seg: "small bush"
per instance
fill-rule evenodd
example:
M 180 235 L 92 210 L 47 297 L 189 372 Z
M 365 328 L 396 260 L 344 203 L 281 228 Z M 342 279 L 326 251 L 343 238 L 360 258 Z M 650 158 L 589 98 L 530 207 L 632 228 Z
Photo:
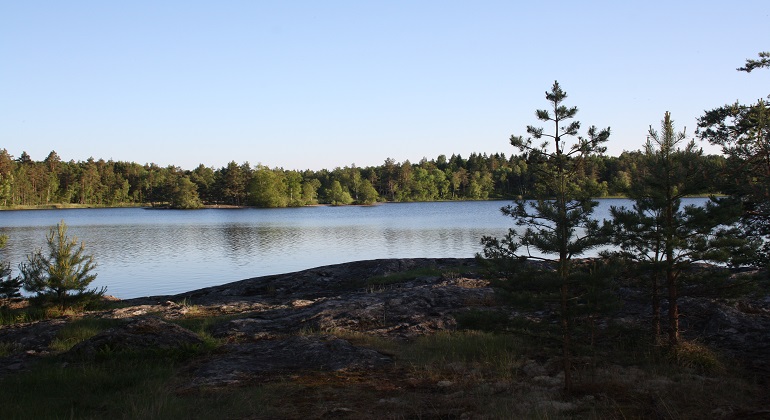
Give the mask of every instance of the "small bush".
M 679 366 L 685 368 L 708 372 L 720 372 L 724 370 L 724 366 L 714 352 L 706 346 L 699 343 L 682 341 L 675 346 L 668 349 L 666 355 L 669 360 Z

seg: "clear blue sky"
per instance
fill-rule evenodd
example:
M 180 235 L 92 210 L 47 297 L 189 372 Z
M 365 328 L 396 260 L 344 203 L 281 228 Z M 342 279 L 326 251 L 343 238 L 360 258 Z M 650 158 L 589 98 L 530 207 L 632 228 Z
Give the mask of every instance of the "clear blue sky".
M 0 145 L 17 158 L 23 150 L 40 161 L 53 149 L 65 160 L 99 158 L 195 168 L 200 163 L 218 168 L 232 161 L 295 169 L 380 165 L 387 158 L 416 161 L 445 154 L 516 152 L 507 142 L 511 134 L 525 134 L 526 125 L 537 123 L 533 111 L 546 106 L 544 94 L 557 79 L 569 96 L 567 104 L 578 106 L 582 126 L 612 127 L 609 154 L 642 148 L 649 125 L 658 127 L 665 111 L 670 110 L 678 128 L 693 134 L 697 117 L 705 110 L 736 101 L 753 102 L 770 93 L 770 71 L 738 72 L 734 69 L 770 48 L 770 4 L 766 1 L 574 1 L 528 2 L 506 1 L 142 1 L 0 1 L 0 6 Z

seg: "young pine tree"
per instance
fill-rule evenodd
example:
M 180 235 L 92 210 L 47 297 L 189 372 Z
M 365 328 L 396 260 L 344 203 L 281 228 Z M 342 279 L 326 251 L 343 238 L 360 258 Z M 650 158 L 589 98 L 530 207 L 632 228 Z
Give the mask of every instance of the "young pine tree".
M 44 255 L 42 248 L 27 256 L 27 263 L 20 264 L 21 277 L 24 290 L 37 294 L 38 298 L 55 300 L 61 307 L 65 307 L 70 301 L 89 296 L 102 296 L 106 289 L 96 290 L 87 288 L 97 275 L 91 273 L 96 266 L 91 255 L 85 254 L 85 248 L 82 242 L 78 247 L 77 238 L 70 239 L 67 235 L 67 225 L 62 221 L 55 227 L 51 228 L 47 237 L 47 251 Z
M 678 301 L 681 283 L 692 263 L 698 261 L 726 262 L 733 256 L 745 250 L 747 243 L 741 240 L 734 227 L 728 226 L 736 220 L 738 212 L 726 202 L 710 201 L 704 207 L 682 206 L 682 198 L 699 192 L 704 184 L 704 172 L 700 166 L 702 152 L 692 140 L 681 149 L 680 144 L 687 138 L 684 132 L 676 133 L 670 113 L 666 112 L 659 132 L 650 127 L 643 158 L 633 174 L 633 183 L 627 194 L 635 203 L 632 209 L 611 207 L 614 229 L 613 242 L 621 249 L 617 252 L 640 268 L 637 272 L 649 275 L 653 321 L 653 330 L 656 340 L 660 339 L 661 329 L 661 288 L 665 287 L 668 303 L 667 326 L 669 345 L 676 345 L 680 339 Z
M 529 164 L 536 176 L 536 184 L 539 188 L 537 200 L 516 199 L 514 204 L 501 209 L 504 214 L 513 218 L 517 226 L 526 228 L 523 232 L 511 228 L 502 240 L 490 237 L 482 238 L 484 258 L 503 263 L 527 259 L 544 261 L 549 268 L 538 274 L 542 291 L 555 289 L 558 296 L 565 389 L 569 392 L 572 386 L 571 373 L 573 318 L 575 311 L 576 293 L 585 292 L 585 273 L 575 269 L 573 258 L 607 242 L 606 228 L 590 217 L 598 202 L 591 199 L 594 192 L 589 188 L 582 170 L 586 160 L 590 155 L 604 153 L 605 147 L 601 145 L 606 142 L 610 134 L 609 128 L 600 130 L 592 126 L 585 137 L 579 136 L 580 122 L 573 120 L 578 110 L 563 103 L 567 95 L 555 81 L 550 92 L 546 92 L 549 109 L 536 111 L 536 115 L 539 120 L 552 124 L 553 131 L 548 133 L 542 128 L 528 126 L 527 131 L 531 138 L 512 136 L 510 142 L 527 156 Z M 533 145 L 533 139 L 538 140 L 547 139 L 539 145 Z M 539 251 L 537 256 L 531 251 Z

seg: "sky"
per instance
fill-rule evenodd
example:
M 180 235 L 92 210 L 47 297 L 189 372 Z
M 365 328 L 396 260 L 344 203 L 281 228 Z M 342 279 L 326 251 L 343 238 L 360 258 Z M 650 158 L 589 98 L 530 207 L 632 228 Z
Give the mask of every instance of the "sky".
M 548 107 L 544 96 L 556 79 L 567 93 L 566 105 L 578 107 L 584 134 L 589 126 L 611 127 L 608 155 L 642 148 L 650 126 L 658 128 L 665 112 L 670 111 L 677 128 L 694 137 L 697 118 L 710 109 L 732 102 L 751 103 L 770 94 L 770 71 L 740 72 L 735 70 L 759 52 L 770 50 L 770 3 L 766 1 L 561 1 L 539 2 L 497 1 L 336 1 L 218 1 L 174 0 L 90 1 L 0 0 L 0 146 L 17 158 L 24 150 L 37 162 L 55 150 L 63 160 L 83 161 L 90 157 L 194 169 L 200 164 L 219 169 L 231 161 L 297 170 L 380 165 L 389 157 L 399 162 L 473 153 L 519 153 L 509 143 L 510 135 L 526 135 L 526 125 L 540 125 L 534 110 Z M 707 154 L 720 150 L 701 142 Z

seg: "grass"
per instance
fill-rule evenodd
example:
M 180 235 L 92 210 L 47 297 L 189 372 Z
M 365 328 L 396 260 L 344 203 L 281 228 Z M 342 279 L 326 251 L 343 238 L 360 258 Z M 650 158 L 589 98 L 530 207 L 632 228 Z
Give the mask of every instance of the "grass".
M 53 314 L 45 309 L 35 307 L 15 308 L 11 308 L 4 306 L 0 306 L 0 326 L 5 325 L 12 325 L 22 323 L 38 321 L 52 318 L 58 316 Z
M 393 358 L 394 363 L 386 368 L 367 371 L 311 372 L 269 375 L 238 387 L 190 389 L 187 385 L 198 360 L 214 354 L 222 342 L 210 336 L 214 326 L 249 314 L 220 315 L 217 311 L 182 301 L 187 310 L 183 318 L 168 320 L 191 330 L 204 339 L 205 345 L 168 352 L 105 352 L 94 360 L 80 362 L 54 355 L 44 358 L 33 370 L 0 377 L 0 418 L 26 418 L 190 418 L 203 419 L 242 418 L 524 418 L 547 419 L 574 418 L 697 418 L 740 417 L 766 406 L 765 384 L 757 384 L 752 376 L 732 367 L 730 361 L 700 342 L 685 342 L 673 349 L 653 345 L 646 326 L 609 323 L 596 338 L 595 346 L 575 345 L 575 392 L 567 397 L 561 390 L 559 347 L 552 339 L 559 325 L 513 316 L 505 308 L 485 307 L 462 310 L 457 313 L 458 331 L 446 330 L 412 339 L 395 339 L 344 330 L 303 330 L 300 334 L 334 335 L 358 346 L 374 349 Z M 0 309 L 0 322 L 11 322 L 66 315 L 70 318 L 50 346 L 55 355 L 121 321 L 106 319 L 93 319 L 31 308 L 10 310 Z M 399 274 L 360 280 L 353 288 L 387 289 L 424 276 L 455 278 L 463 273 L 423 268 Z M 18 350 L 14 343 L 0 343 L 0 358 Z
M 101 418 L 136 419 L 198 418 L 203 419 L 240 418 L 259 409 L 253 403 L 263 391 L 256 389 L 237 390 L 231 393 L 186 394 L 175 391 L 173 378 L 179 369 L 179 361 L 167 358 L 153 358 L 121 355 L 123 356 L 86 364 L 66 364 L 51 361 L 30 372 L 7 378 L 1 382 L 3 391 L 0 395 L 0 402 L 5 419 Z
M 119 325 L 122 321 L 113 319 L 91 318 L 81 318 L 68 323 L 58 331 L 56 338 L 52 341 L 50 346 L 52 350 L 63 352 L 69 350 L 76 344 L 89 338 L 94 336 L 100 332 L 109 328 Z
M 158 418 L 222 418 L 222 406 L 226 406 L 233 417 L 240 417 L 250 406 L 257 390 L 221 394 L 202 399 L 176 392 L 177 378 L 181 365 L 192 359 L 206 354 L 221 343 L 204 335 L 204 345 L 170 351 L 114 352 L 106 351 L 98 354 L 94 360 L 80 360 L 62 356 L 47 357 L 28 371 L 0 378 L 0 405 L 3 419 L 30 418 Z M 125 321 L 115 319 L 79 318 L 70 321 L 60 329 L 49 347 L 57 354 L 67 351 L 76 344 Z M 180 323 L 196 324 L 202 332 L 214 319 L 177 320 Z M 12 344 L 0 343 L 0 357 L 9 354 L 16 349 Z
M 402 355 L 404 362 L 410 364 L 417 372 L 429 378 L 436 377 L 445 377 L 465 381 L 471 380 L 478 381 L 490 378 L 501 380 L 513 380 L 517 375 L 517 371 L 528 354 L 526 341 L 509 334 L 497 334 L 475 331 L 461 331 L 459 332 L 442 332 L 417 338 Z
M 474 330 L 444 331 L 406 341 L 341 331 L 318 331 L 305 334 L 332 334 L 361 346 L 376 349 L 394 358 L 393 367 L 374 371 L 311 372 L 289 376 L 278 375 L 266 382 L 225 389 L 181 390 L 189 380 L 187 365 L 208 354 L 212 346 L 169 353 L 106 353 L 91 362 L 76 362 L 58 357 L 48 357 L 32 370 L 0 378 L 0 401 L 4 418 L 203 418 L 317 418 L 328 416 L 347 418 L 459 418 L 465 414 L 482 418 L 706 418 L 741 407 L 757 406 L 759 387 L 727 369 L 701 369 L 710 358 L 720 359 L 703 346 L 690 343 L 677 350 L 678 359 L 673 359 L 657 348 L 640 345 L 645 334 L 617 327 L 617 336 L 630 336 L 627 341 L 614 341 L 594 373 L 582 367 L 575 375 L 578 381 L 574 398 L 565 398 L 558 383 L 544 385 L 528 375 L 523 366 L 536 360 L 547 370 L 556 351 L 543 349 L 542 341 L 532 336 Z M 72 321 L 58 333 L 56 349 L 61 350 L 121 321 L 83 318 Z M 215 325 L 229 317 L 193 317 L 173 321 L 204 335 Z
M 40 301 L 31 300 L 28 302 L 0 305 L 0 326 L 5 325 L 9 325 L 53 319 L 63 317 L 76 317 L 81 315 L 84 310 L 93 310 L 119 307 L 120 303 L 104 302 L 89 298 L 84 300 L 80 305 L 70 306 L 63 308 L 57 305 L 52 305 L 30 304 L 29 302 L 39 303 Z
M 725 366 L 714 351 L 702 344 L 690 341 L 682 341 L 675 346 L 666 350 L 666 355 L 671 362 L 678 366 L 700 372 L 721 372 L 725 370 Z

